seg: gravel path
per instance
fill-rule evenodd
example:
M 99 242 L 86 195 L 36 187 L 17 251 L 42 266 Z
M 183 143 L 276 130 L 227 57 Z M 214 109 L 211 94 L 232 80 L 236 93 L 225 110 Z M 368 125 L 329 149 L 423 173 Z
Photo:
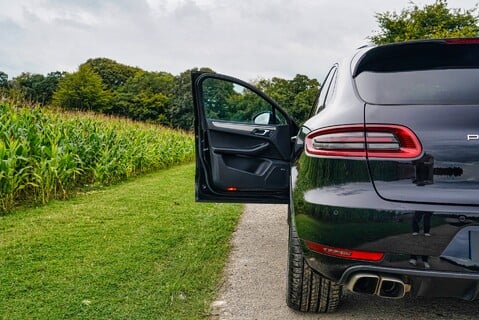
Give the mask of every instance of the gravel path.
M 399 300 L 390 300 L 349 293 L 345 293 L 340 309 L 335 313 L 320 316 L 295 312 L 287 308 L 285 300 L 287 244 L 287 207 L 283 205 L 246 205 L 244 213 L 233 238 L 233 249 L 225 273 L 225 279 L 217 299 L 213 304 L 211 319 L 218 320 L 254 319 L 263 320 L 273 319 L 277 320 L 286 319 L 290 320 L 311 319 L 432 319 L 479 319 L 479 301 L 467 302 L 459 300 L 415 298 L 407 298 Z

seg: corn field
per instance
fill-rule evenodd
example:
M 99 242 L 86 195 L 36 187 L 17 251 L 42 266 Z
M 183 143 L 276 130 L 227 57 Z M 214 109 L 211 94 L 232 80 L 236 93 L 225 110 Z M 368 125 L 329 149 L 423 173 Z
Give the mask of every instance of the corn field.
M 98 185 L 106 185 L 118 182 L 139 174 L 192 160 L 194 156 L 193 137 L 189 134 L 149 124 L 133 122 L 125 119 L 113 118 L 86 113 L 69 113 L 32 107 L 17 107 L 10 103 L 0 101 L 0 214 L 11 211 L 13 207 L 22 204 L 43 204 L 52 199 L 65 198 L 81 188 Z

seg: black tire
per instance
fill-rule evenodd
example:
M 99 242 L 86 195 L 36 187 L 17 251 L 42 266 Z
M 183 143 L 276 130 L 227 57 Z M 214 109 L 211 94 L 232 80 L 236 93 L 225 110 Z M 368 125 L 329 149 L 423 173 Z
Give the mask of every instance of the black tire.
M 325 278 L 312 269 L 305 260 L 299 239 L 296 232 L 291 222 L 290 227 L 288 246 L 288 267 L 287 302 L 288 306 L 295 310 L 304 312 L 323 313 L 335 312 L 340 302 L 342 293 L 342 286 L 330 280 Z

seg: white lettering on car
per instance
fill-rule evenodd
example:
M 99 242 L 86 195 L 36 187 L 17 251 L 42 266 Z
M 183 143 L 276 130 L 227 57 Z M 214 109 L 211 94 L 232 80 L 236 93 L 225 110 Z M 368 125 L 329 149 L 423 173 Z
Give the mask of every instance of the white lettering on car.
M 479 134 L 469 134 L 467 135 L 467 139 L 468 141 L 475 140 L 479 140 Z

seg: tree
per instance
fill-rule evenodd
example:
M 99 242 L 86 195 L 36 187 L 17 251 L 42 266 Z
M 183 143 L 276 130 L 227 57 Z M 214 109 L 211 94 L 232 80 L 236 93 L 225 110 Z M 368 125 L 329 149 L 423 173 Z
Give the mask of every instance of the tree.
M 37 89 L 39 83 L 44 80 L 43 75 L 39 74 L 32 74 L 28 72 L 22 72 L 21 74 L 11 80 L 10 84 L 11 90 L 13 95 L 31 101 L 36 101 L 35 97 L 41 93 Z
M 36 100 L 44 104 L 50 104 L 52 101 L 53 95 L 54 93 L 57 89 L 59 82 L 65 77 L 66 73 L 67 72 L 61 71 L 55 71 L 47 74 L 43 81 L 39 84 L 39 88 L 41 93 L 41 100 Z
M 375 44 L 381 44 L 418 39 L 449 38 L 475 37 L 479 34 L 478 17 L 476 14 L 477 7 L 466 10 L 448 8 L 447 0 L 436 0 L 435 3 L 420 8 L 415 4 L 403 10 L 399 13 L 394 12 L 376 13 L 375 17 L 379 25 L 380 31 L 368 38 Z
M 249 122 L 253 120 L 254 116 L 267 111 L 272 111 L 271 105 L 258 95 L 252 91 L 246 88 L 242 88 L 241 90 L 235 90 L 235 88 L 231 83 L 230 88 L 222 88 L 220 87 L 215 90 L 219 89 L 221 93 L 226 94 L 227 99 L 226 101 L 226 108 L 224 108 L 224 119 L 242 122 Z
M 142 72 L 141 68 L 134 67 L 119 63 L 113 60 L 106 58 L 96 58 L 92 59 L 88 59 L 85 63 L 81 64 L 88 66 L 96 73 L 102 78 L 103 82 L 109 90 L 114 91 L 126 83 L 127 80 L 133 77 L 138 73 Z
M 186 130 L 193 130 L 193 102 L 192 97 L 191 76 L 191 72 L 196 71 L 201 71 L 213 73 L 215 72 L 209 68 L 194 68 L 185 71 L 175 77 L 175 83 L 173 91 L 173 98 L 167 114 L 170 126 Z
M 20 75 L 12 79 L 9 86 L 11 87 L 11 95 L 14 96 L 20 97 L 27 100 L 43 104 L 49 104 L 60 80 L 66 73 L 57 71 L 49 73 L 46 77 L 40 74 L 33 74 L 26 72 L 21 73 Z
M 275 77 L 270 80 L 264 79 L 261 80 L 256 83 L 257 87 L 273 99 L 298 123 L 304 122 L 307 118 L 312 107 L 314 101 L 319 90 L 319 82 L 315 79 L 310 79 L 305 75 L 297 74 L 292 80 L 288 80 Z
M 120 86 L 115 93 L 113 103 L 107 112 L 126 116 L 138 120 L 151 120 L 158 123 L 167 124 L 167 118 L 166 112 L 169 107 L 173 93 L 174 81 L 174 76 L 165 72 L 141 72 L 126 81 L 124 85 Z
M 100 76 L 95 73 L 89 66 L 81 65 L 78 71 L 74 73 L 65 75 L 65 77 L 59 82 L 58 87 L 53 96 L 53 104 L 62 107 L 71 109 L 97 111 L 101 111 L 107 107 L 111 100 L 111 95 L 109 91 L 107 91 Z

